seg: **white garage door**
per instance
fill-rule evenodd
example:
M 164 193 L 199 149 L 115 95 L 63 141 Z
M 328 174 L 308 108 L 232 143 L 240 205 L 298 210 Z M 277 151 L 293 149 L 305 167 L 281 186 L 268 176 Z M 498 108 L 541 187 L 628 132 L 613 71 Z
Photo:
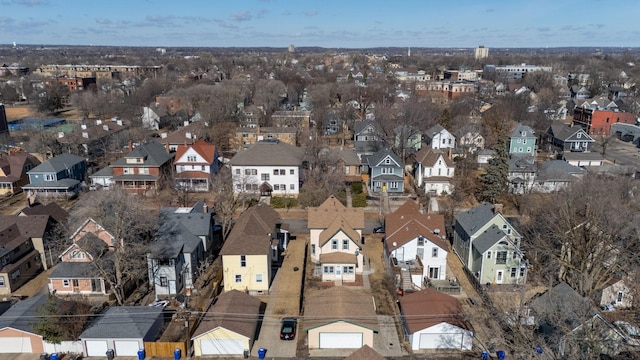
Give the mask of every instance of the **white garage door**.
M 138 351 L 140 350 L 140 346 L 138 341 L 133 341 L 118 340 L 114 341 L 115 349 L 115 356 L 137 356 Z
M 106 355 L 106 351 L 108 350 L 107 341 L 103 340 L 86 340 L 85 343 L 87 351 L 87 356 L 96 356 L 105 357 Z
M 8 338 L 0 337 L 0 353 L 32 353 L 31 341 L 29 337 L 6 337 Z
M 361 348 L 363 345 L 363 333 L 320 333 L 320 348 L 323 349 L 333 348 L 338 349 L 346 348 L 357 349 Z
M 244 351 L 244 341 L 241 339 L 200 339 L 200 346 L 202 355 L 242 355 Z
M 420 338 L 419 349 L 460 349 L 462 345 L 463 334 L 449 333 L 451 334 L 420 334 Z

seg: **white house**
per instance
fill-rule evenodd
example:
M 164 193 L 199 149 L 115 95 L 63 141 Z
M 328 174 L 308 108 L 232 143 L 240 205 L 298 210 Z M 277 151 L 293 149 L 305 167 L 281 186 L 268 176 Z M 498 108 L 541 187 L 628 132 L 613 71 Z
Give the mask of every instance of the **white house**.
M 266 196 L 291 196 L 298 197 L 300 184 L 300 169 L 303 163 L 304 150 L 295 146 L 277 141 L 260 141 L 248 148 L 239 152 L 230 160 L 235 194 L 248 193 L 258 194 Z
M 455 167 L 453 162 L 446 153 L 440 150 L 435 150 L 429 147 L 424 147 L 416 154 L 415 175 L 416 184 L 420 187 L 424 187 L 425 192 L 437 195 L 446 194 L 450 194 L 453 190 L 453 186 L 451 183 L 455 171 Z
M 408 294 L 399 299 L 404 332 L 409 339 L 413 351 L 429 349 L 472 350 L 473 330 L 470 324 L 466 321 L 461 307 L 457 299 L 433 289 L 424 289 L 424 290 Z
M 455 136 L 445 129 L 445 128 L 438 124 L 432 127 L 426 131 L 425 135 L 425 139 L 427 143 L 431 148 L 436 149 L 456 148 L 456 140 Z
M 142 123 L 144 129 L 153 130 L 159 130 L 160 116 L 153 110 L 149 107 L 143 107 L 143 113 L 141 117 Z
M 485 139 L 480 133 L 476 132 L 466 132 L 460 139 L 460 146 L 469 151 L 467 152 L 474 153 L 479 150 L 484 148 L 485 144 Z

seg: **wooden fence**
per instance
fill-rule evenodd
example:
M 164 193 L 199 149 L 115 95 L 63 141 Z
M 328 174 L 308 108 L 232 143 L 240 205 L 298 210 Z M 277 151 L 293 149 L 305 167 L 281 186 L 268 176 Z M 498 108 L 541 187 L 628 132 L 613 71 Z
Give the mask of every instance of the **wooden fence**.
M 144 345 L 145 352 L 147 357 L 154 356 L 173 357 L 175 349 L 180 349 L 181 351 L 182 357 L 186 357 L 186 342 L 145 342 Z

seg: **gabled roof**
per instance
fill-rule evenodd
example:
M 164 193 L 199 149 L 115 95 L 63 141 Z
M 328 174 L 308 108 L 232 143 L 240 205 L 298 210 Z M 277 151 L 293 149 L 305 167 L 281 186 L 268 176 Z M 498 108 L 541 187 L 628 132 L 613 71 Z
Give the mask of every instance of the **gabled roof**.
M 349 224 L 352 229 L 363 229 L 365 224 L 363 208 L 346 208 L 335 196 L 331 195 L 317 208 L 308 208 L 308 229 L 326 229 L 333 221 L 337 216 L 341 216 Z
M 366 120 L 362 121 L 356 121 L 354 124 L 354 134 L 357 135 L 359 134 L 368 128 L 370 128 L 373 132 L 377 134 L 380 132 L 380 128 L 376 121 L 369 120 Z
M 208 144 L 204 139 L 199 139 L 195 144 L 191 145 L 178 145 L 174 159 L 174 163 L 177 163 L 189 148 L 193 149 L 197 153 L 202 157 L 207 164 L 213 164 L 215 161 L 216 148 L 215 145 Z
M 528 157 L 524 157 L 514 156 L 508 160 L 509 172 L 515 172 L 536 173 L 537 171 L 537 165 Z
M 475 234 L 480 228 L 486 224 L 495 216 L 497 216 L 493 209 L 493 205 L 489 203 L 484 203 L 466 211 L 459 213 L 455 218 L 457 223 L 470 235 Z
M 148 167 L 150 166 L 155 167 L 159 167 L 172 159 L 174 155 L 167 153 L 164 146 L 156 142 L 148 142 L 150 143 L 143 144 L 135 148 L 129 153 L 119 159 L 110 165 L 110 167 L 136 167 L 141 166 Z M 142 158 L 144 163 L 127 163 L 127 158 Z
M 0 216 L 0 230 L 15 224 L 18 228 L 21 234 L 30 238 L 42 238 L 47 230 L 49 222 L 48 223 L 49 216 L 45 215 L 17 216 L 18 215 L 8 215 L 4 216 Z
M 14 223 L 7 227 L 2 228 L 0 231 L 0 257 L 1 257 L 13 251 L 18 249 L 23 243 L 29 241 L 29 237 L 22 235 L 19 230 L 17 225 Z
M 373 349 L 367 345 L 364 346 L 354 352 L 350 355 L 343 359 L 345 360 L 384 360 L 385 358 L 379 354 Z
M 0 155 L 0 168 L 4 174 L 4 176 L 0 176 L 0 183 L 9 182 L 14 182 L 22 178 L 25 173 L 23 168 L 28 161 L 34 165 L 39 165 L 40 161 L 33 156 L 25 152 L 19 152 L 14 154 L 4 155 Z
M 95 259 L 108 250 L 108 245 L 101 239 L 92 233 L 86 234 L 75 242 L 65 250 L 62 253 L 59 257 L 63 257 L 63 256 L 71 251 L 75 250 L 79 250 L 87 254 L 90 259 Z
M 19 215 L 27 216 L 38 215 L 46 215 L 53 219 L 57 223 L 62 223 L 66 221 L 70 214 L 55 202 L 51 202 L 45 205 L 38 203 L 24 208 L 20 211 Z
M 417 162 L 421 163 L 423 167 L 431 167 L 435 166 L 438 160 L 442 159 L 448 167 L 454 167 L 454 163 L 447 155 L 444 151 L 432 149 L 432 148 L 428 146 L 424 146 L 416 153 L 415 157 Z
M 403 167 L 403 163 L 400 157 L 388 149 L 383 149 L 367 157 L 367 160 L 370 167 L 375 167 L 380 166 L 383 160 L 388 157 L 394 162 L 397 167 Z
M 352 241 L 357 244 L 360 240 L 360 236 L 341 215 L 337 215 L 328 227 L 320 233 L 319 238 L 319 243 L 321 247 L 328 241 L 332 239 L 338 232 L 342 231 Z
M 304 157 L 304 149 L 278 141 L 259 141 L 247 149 L 238 152 L 230 161 L 231 166 L 302 166 Z
M 477 237 L 473 242 L 472 245 L 480 254 L 483 254 L 494 245 L 507 236 L 498 226 L 492 225 L 480 234 Z
M 101 338 L 128 339 L 143 339 L 147 341 L 151 341 L 155 340 L 155 331 L 161 330 L 153 327 L 154 325 L 162 315 L 163 309 L 158 307 L 138 306 L 116 306 L 114 307 L 108 307 L 80 336 L 81 339 Z
M 425 132 L 425 136 L 429 139 L 433 139 L 436 135 L 444 131 L 445 132 L 452 136 L 452 134 L 441 125 L 440 124 L 436 124 L 430 128 Z
M 258 204 L 248 209 L 240 215 L 225 242 L 220 252 L 220 255 L 267 255 L 271 247 L 271 241 L 275 236 L 274 232 L 279 219 L 279 214 L 269 206 L 264 204 Z
M 420 291 L 403 295 L 399 300 L 402 311 L 402 318 L 411 334 L 444 322 L 468 330 L 473 330 L 470 324 L 464 319 L 462 308 L 457 299 L 453 297 L 430 288 L 427 288 Z
M 206 333 L 219 327 L 229 330 L 252 339 L 255 334 L 260 315 L 260 309 L 262 304 L 261 300 L 238 290 L 233 290 L 223 293 L 211 304 L 203 316 L 202 320 L 192 335 L 192 340 Z
M 571 126 L 570 124 L 566 124 L 554 122 L 548 129 L 548 133 L 552 134 L 554 138 L 564 142 L 568 140 L 573 137 L 575 141 L 580 141 L 595 142 L 595 140 L 587 134 L 581 126 Z M 580 139 L 575 138 L 577 133 L 581 133 Z
M 542 324 L 546 323 L 552 325 L 567 326 L 568 330 L 573 330 L 583 324 L 587 320 L 598 314 L 597 310 L 592 306 L 589 300 L 581 296 L 565 282 L 561 282 L 553 287 L 549 290 L 531 301 L 529 306 L 535 313 L 536 323 Z
M 543 163 L 540 165 L 540 169 L 536 180 L 539 181 L 559 181 L 564 182 L 571 181 L 576 179 L 576 175 L 580 175 L 584 173 L 584 170 L 576 166 L 574 166 L 565 161 L 561 160 L 552 160 Z
M 535 138 L 535 134 L 532 128 L 528 126 L 524 125 L 520 123 L 515 123 L 514 127 L 510 133 L 510 138 Z
M 39 165 L 27 172 L 28 174 L 43 173 L 57 173 L 66 169 L 68 169 L 77 164 L 85 161 L 85 159 L 75 155 L 67 153 L 62 154 L 58 155 L 47 161 Z
M 68 279 L 91 278 L 102 278 L 102 276 L 96 267 L 96 265 L 90 262 L 59 262 L 53 269 L 51 273 L 48 278 L 51 279 Z
M 388 249 L 393 249 L 392 243 L 396 243 L 396 247 L 400 247 L 412 240 L 422 236 L 444 250 L 448 251 L 448 242 L 441 237 L 445 235 L 445 229 L 444 216 L 440 214 L 426 213 L 422 213 L 419 204 L 412 200 L 408 200 L 394 212 L 385 217 L 385 228 L 386 234 L 385 239 L 385 243 Z
M 34 334 L 33 326 L 38 322 L 38 311 L 47 301 L 47 296 L 43 294 L 38 294 L 30 298 L 21 301 L 15 304 L 0 316 L 0 329 L 8 327 L 11 328 Z
M 340 286 L 336 286 L 325 289 L 319 290 L 306 297 L 305 310 L 305 332 L 314 328 L 339 321 L 343 321 L 370 329 L 377 333 L 378 331 L 378 323 L 372 300 L 368 294 Z

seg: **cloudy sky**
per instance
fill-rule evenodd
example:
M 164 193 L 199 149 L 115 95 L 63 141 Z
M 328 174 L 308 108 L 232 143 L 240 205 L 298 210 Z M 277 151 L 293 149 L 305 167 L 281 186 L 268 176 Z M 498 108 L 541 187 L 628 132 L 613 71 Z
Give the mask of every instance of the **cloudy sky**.
M 452 1 L 426 0 L 175 0 L 0 0 L 0 44 L 65 45 L 166 46 L 245 47 L 266 46 L 270 47 L 305 46 L 361 48 L 382 46 L 415 47 L 514 47 L 607 46 L 640 47 L 640 0 L 457 0 Z

